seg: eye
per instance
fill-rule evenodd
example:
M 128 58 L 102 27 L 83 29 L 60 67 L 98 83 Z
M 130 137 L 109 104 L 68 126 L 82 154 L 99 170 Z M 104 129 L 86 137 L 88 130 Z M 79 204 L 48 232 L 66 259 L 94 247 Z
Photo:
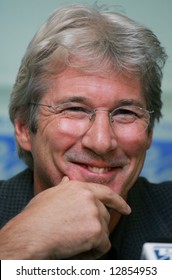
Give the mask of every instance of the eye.
M 141 116 L 141 112 L 139 112 L 137 108 L 133 107 L 121 107 L 119 108 L 118 108 L 113 111 L 112 111 L 111 115 L 113 120 L 118 122 L 125 123 L 131 123 L 140 118 Z
M 63 109 L 63 111 L 68 111 L 71 112 L 69 111 L 74 112 L 86 112 L 87 110 L 85 108 L 77 106 L 71 106 L 73 107 L 68 107 Z
M 80 119 L 88 118 L 91 112 L 90 111 L 87 107 L 81 106 L 66 105 L 62 107 L 61 107 L 58 113 L 63 117 L 67 118 Z
M 123 107 L 115 109 L 112 113 L 113 113 L 113 116 L 118 115 L 133 115 L 138 116 L 138 112 L 135 110 L 131 108 L 121 108 Z

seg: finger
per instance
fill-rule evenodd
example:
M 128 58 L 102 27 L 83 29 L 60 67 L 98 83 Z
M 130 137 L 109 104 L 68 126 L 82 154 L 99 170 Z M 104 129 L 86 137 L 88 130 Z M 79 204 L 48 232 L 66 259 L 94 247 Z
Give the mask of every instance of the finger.
M 109 227 L 108 227 L 110 220 L 110 215 L 107 209 L 104 205 L 103 203 L 98 200 L 97 199 L 96 203 L 99 210 L 99 218 L 100 222 L 102 225 L 103 230 L 105 231 L 108 236 L 109 234 Z
M 68 177 L 69 176 L 64 176 L 61 181 L 61 183 L 66 183 L 70 181 Z
M 67 183 L 70 181 L 71 185 L 72 186 L 76 185 L 77 187 L 79 183 L 80 188 L 86 188 L 93 192 L 96 198 L 97 199 L 101 201 L 107 208 L 110 208 L 115 210 L 122 214 L 126 215 L 131 213 L 131 209 L 130 207 L 122 197 L 113 191 L 108 187 L 104 185 L 93 183 L 82 182 L 73 180 L 69 180 L 70 179 L 66 176 L 64 176 L 61 183 Z
M 91 183 L 88 183 L 88 188 L 93 191 L 93 192 L 97 199 L 101 201 L 107 208 L 111 208 L 121 213 L 126 215 L 131 213 L 131 209 L 130 207 L 124 199 L 119 195 L 113 191 L 108 187 L 103 185 Z
M 97 246 L 96 246 L 91 250 L 92 254 L 92 258 L 95 259 L 97 259 L 101 257 L 107 253 L 110 249 L 111 248 L 111 244 L 109 239 L 109 235 L 106 234 L 106 231 L 103 236 L 103 233 L 102 236 L 100 238 L 97 242 Z
M 98 243 L 97 241 L 97 246 L 94 248 L 90 250 L 79 254 L 69 259 L 82 260 L 94 260 L 99 259 L 109 251 L 111 247 L 111 244 L 108 235 L 105 234 L 101 240 L 100 238 Z

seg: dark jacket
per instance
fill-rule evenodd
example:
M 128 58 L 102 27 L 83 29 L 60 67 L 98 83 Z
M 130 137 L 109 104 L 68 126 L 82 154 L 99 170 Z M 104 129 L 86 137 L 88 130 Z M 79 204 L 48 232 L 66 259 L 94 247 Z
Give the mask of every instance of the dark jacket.
M 172 182 L 164 182 L 160 184 L 154 184 L 149 182 L 144 178 L 140 177 L 129 192 L 128 197 L 128 204 L 131 206 L 132 212 L 129 216 L 123 216 L 112 234 L 110 236 L 112 247 L 108 254 L 104 257 L 107 259 L 140 259 L 141 251 L 143 244 L 148 241 L 155 241 L 164 238 L 172 238 Z M 8 221 L 16 215 L 21 212 L 34 195 L 33 184 L 33 174 L 28 168 L 24 171 L 7 181 L 0 181 L 0 228 Z

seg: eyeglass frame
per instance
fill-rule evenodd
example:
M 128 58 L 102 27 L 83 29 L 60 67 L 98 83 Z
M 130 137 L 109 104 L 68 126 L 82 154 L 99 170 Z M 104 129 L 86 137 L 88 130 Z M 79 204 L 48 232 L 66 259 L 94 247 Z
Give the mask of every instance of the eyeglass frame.
M 104 112 L 108 112 L 108 115 L 110 123 L 112 123 L 114 122 L 113 118 L 112 113 L 120 109 L 124 109 L 126 107 L 133 108 L 133 107 L 138 109 L 148 116 L 148 121 L 147 125 L 143 131 L 143 132 L 149 127 L 150 123 L 150 115 L 155 112 L 152 110 L 150 111 L 146 109 L 136 105 L 122 105 L 110 111 L 111 110 L 103 109 L 93 109 L 89 108 L 89 111 L 92 113 L 87 113 L 88 117 L 90 121 L 94 122 L 96 116 L 96 112 L 102 111 Z M 64 105 L 71 104 L 71 106 L 71 107 L 66 108 L 66 109 L 75 108 L 73 107 L 78 107 L 80 106 L 76 106 L 72 105 L 72 103 L 73 102 L 67 102 L 63 104 L 55 105 L 42 104 L 42 103 L 31 102 L 28 104 L 35 106 L 39 106 L 46 107 L 50 109 L 57 110 L 57 108 L 61 107 Z M 56 115 L 60 114 L 60 112 L 55 112 Z M 130 123 L 134 123 L 134 120 L 133 122 Z M 65 107 L 64 109 L 65 111 Z M 125 124 L 127 124 L 126 122 Z

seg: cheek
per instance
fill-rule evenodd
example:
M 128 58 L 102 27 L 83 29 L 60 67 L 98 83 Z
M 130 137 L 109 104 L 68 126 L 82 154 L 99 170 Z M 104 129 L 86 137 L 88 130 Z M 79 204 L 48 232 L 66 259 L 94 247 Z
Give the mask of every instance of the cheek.
M 134 140 L 128 137 L 122 142 L 121 147 L 122 150 L 129 160 L 129 164 L 125 170 L 124 175 L 124 182 L 123 186 L 126 186 L 118 193 L 120 193 L 125 196 L 126 194 L 132 186 L 138 177 L 143 167 L 143 166 L 145 159 L 146 153 L 148 146 L 148 139 L 149 138 L 144 135 L 138 137 Z
M 133 157 L 137 157 L 137 158 L 141 157 L 146 154 L 146 152 L 148 148 L 149 144 L 147 135 L 143 134 L 144 135 L 137 136 L 137 138 L 133 139 L 133 137 L 129 137 L 123 138 L 123 141 L 121 145 L 122 145 L 123 149 L 128 156 Z
M 46 134 L 47 141 L 51 147 L 53 151 L 57 151 L 63 153 L 77 142 L 77 135 L 76 136 L 74 132 L 73 134 L 70 133 L 70 129 L 69 127 L 64 125 L 63 128 L 57 124 L 56 123 L 56 127 L 54 127 L 52 126 Z M 49 136 L 52 135 L 51 137 Z M 76 133 L 77 134 L 77 132 Z
M 59 119 L 56 125 L 57 128 L 59 132 L 60 133 L 64 135 L 69 138 L 74 139 L 74 140 L 77 139 L 82 136 L 85 132 L 85 127 L 84 123 L 80 120 L 79 122 L 75 122 L 77 121 L 72 119 L 67 120 L 63 118 Z

